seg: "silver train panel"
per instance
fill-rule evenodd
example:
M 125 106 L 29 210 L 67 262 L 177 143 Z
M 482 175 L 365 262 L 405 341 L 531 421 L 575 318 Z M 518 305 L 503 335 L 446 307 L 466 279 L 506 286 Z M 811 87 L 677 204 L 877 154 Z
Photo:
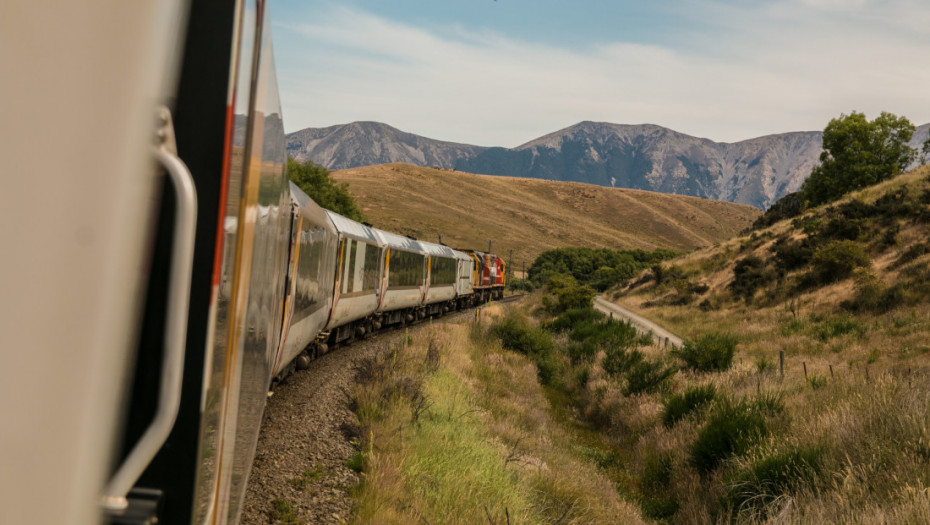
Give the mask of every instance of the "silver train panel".
M 274 370 L 274 374 L 279 373 L 312 342 L 326 325 L 332 305 L 332 293 L 336 263 L 336 251 L 338 235 L 329 215 L 294 184 L 290 183 L 290 189 L 293 211 L 291 234 L 292 251 L 288 267 L 288 287 L 285 310 L 285 333 L 282 351 Z
M 232 55 L 238 59 L 233 68 L 233 132 L 229 163 L 229 186 L 224 224 L 224 259 L 221 263 L 217 301 L 211 314 L 213 334 L 208 342 L 200 452 L 201 466 L 196 485 L 194 523 L 237 523 L 240 513 L 274 363 L 279 346 L 283 314 L 283 296 L 288 254 L 290 210 L 286 172 L 285 142 L 273 60 L 269 22 L 255 1 L 246 1 L 240 8 L 237 19 L 239 29 L 238 46 Z
M 473 293 L 472 279 L 474 271 L 474 260 L 465 253 L 453 249 L 457 264 L 456 296 L 462 296 L 469 295 Z
M 330 211 L 326 211 L 340 235 L 338 256 L 339 266 L 337 270 L 333 298 L 333 311 L 326 329 L 332 329 L 369 316 L 377 310 L 382 293 L 384 278 L 384 244 L 380 239 L 374 229 Z
M 381 230 L 374 230 L 386 248 L 384 290 L 379 312 L 385 312 L 400 309 L 415 308 L 421 305 L 425 294 L 427 271 L 427 260 L 429 253 L 417 240 Z

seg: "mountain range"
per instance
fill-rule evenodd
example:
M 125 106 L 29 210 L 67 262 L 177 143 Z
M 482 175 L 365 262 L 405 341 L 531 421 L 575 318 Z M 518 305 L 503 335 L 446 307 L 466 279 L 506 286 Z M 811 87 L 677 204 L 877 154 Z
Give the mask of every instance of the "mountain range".
M 699 197 L 745 204 L 765 209 L 786 194 L 796 191 L 818 163 L 822 145 L 822 132 L 812 131 L 775 134 L 733 143 L 725 143 L 692 136 L 653 124 L 627 125 L 585 121 L 533 140 L 515 148 L 485 147 L 436 140 L 401 131 L 386 124 L 375 122 L 359 122 L 322 128 L 310 128 L 287 134 L 287 154 L 301 162 L 309 160 L 333 170 L 389 163 L 404 163 L 483 174 L 581 182 L 611 187 L 620 187 Z M 928 137 L 929 123 L 917 128 L 910 145 L 918 146 Z

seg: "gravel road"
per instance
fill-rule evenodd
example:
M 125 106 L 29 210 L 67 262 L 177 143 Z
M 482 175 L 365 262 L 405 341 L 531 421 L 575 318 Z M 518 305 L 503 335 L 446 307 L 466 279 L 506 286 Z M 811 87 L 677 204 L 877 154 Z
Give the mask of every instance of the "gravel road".
M 308 370 L 298 371 L 276 387 L 266 406 L 254 464 L 250 477 L 240 523 L 244 525 L 265 525 L 282 522 L 273 520 L 274 500 L 285 500 L 292 505 L 298 523 L 338 523 L 350 520 L 352 503 L 348 493 L 349 487 L 359 482 L 359 475 L 346 466 L 346 460 L 357 452 L 350 441 L 357 436 L 357 419 L 347 406 L 347 395 L 354 382 L 353 363 L 367 356 L 374 355 L 379 349 L 402 340 L 404 331 L 394 330 L 336 349 L 314 361 Z M 425 325 L 409 329 L 412 336 Z
M 639 330 L 644 333 L 651 332 L 656 340 L 661 343 L 668 339 L 668 344 L 679 347 L 683 344 L 682 339 L 653 322 L 638 315 L 614 303 L 612 303 L 599 296 L 595 298 L 594 307 L 606 313 L 616 315 L 628 320 Z

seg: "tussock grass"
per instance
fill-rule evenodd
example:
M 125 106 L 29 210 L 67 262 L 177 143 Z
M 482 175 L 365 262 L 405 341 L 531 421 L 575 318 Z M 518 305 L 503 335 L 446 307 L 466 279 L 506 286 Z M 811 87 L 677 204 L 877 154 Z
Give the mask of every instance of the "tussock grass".
M 622 499 L 610 481 L 585 456 L 575 451 L 571 432 L 553 420 L 544 388 L 540 383 L 533 336 L 525 337 L 524 327 L 507 329 L 516 350 L 505 349 L 490 327 L 512 322 L 531 323 L 517 313 L 504 314 L 497 305 L 483 308 L 481 323 L 467 322 L 433 327 L 431 336 L 415 335 L 410 346 L 385 349 L 368 369 L 369 382 L 361 382 L 353 397 L 365 436 L 359 451 L 364 457 L 364 482 L 353 491 L 357 500 L 355 523 L 577 523 L 642 522 L 636 506 Z M 414 419 L 415 399 L 428 399 L 428 406 Z M 410 392 L 410 385 L 418 385 L 416 393 Z
M 649 284 L 614 291 L 617 301 L 693 342 L 711 332 L 730 334 L 738 341 L 730 367 L 704 372 L 685 370 L 675 375 L 668 395 L 653 394 L 610 405 L 616 414 L 604 431 L 628 433 L 615 442 L 628 462 L 626 486 L 637 493 L 644 513 L 657 518 L 675 502 L 678 510 L 662 519 L 675 523 L 925 523 L 930 517 L 930 342 L 930 291 L 926 239 L 930 231 L 930 168 L 925 167 L 806 216 L 671 261 L 683 274 L 710 285 L 692 304 L 670 305 L 671 291 Z M 712 384 L 716 394 L 706 403 L 694 390 Z M 647 481 L 666 471 L 672 472 L 661 485 Z M 662 404 L 657 418 L 644 417 L 660 399 Z M 747 269 L 776 272 L 757 279 Z M 753 262 L 735 271 L 737 261 Z M 741 276 L 743 287 L 730 284 Z M 601 403 L 612 395 L 606 387 Z M 784 377 L 779 370 L 784 355 Z

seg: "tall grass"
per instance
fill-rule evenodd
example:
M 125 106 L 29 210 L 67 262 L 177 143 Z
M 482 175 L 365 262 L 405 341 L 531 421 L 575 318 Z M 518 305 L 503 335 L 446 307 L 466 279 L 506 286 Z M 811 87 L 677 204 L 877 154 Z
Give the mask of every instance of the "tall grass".
M 549 344 L 524 317 L 500 315 L 500 306 L 485 308 L 484 315 L 500 322 L 491 330 L 487 324 L 463 323 L 438 327 L 426 342 L 415 334 L 407 347 L 387 349 L 371 368 L 370 381 L 360 383 L 353 396 L 366 438 L 359 449 L 366 457 L 363 483 L 354 490 L 357 499 L 355 523 L 558 523 L 606 523 L 616 519 L 633 524 L 641 521 L 635 507 L 622 499 L 605 477 L 571 448 L 573 439 L 551 420 L 535 359 Z M 417 399 L 428 399 L 428 406 L 414 419 Z M 498 335 L 507 336 L 510 350 L 504 348 Z M 429 357 L 430 349 L 440 354 L 439 359 Z

